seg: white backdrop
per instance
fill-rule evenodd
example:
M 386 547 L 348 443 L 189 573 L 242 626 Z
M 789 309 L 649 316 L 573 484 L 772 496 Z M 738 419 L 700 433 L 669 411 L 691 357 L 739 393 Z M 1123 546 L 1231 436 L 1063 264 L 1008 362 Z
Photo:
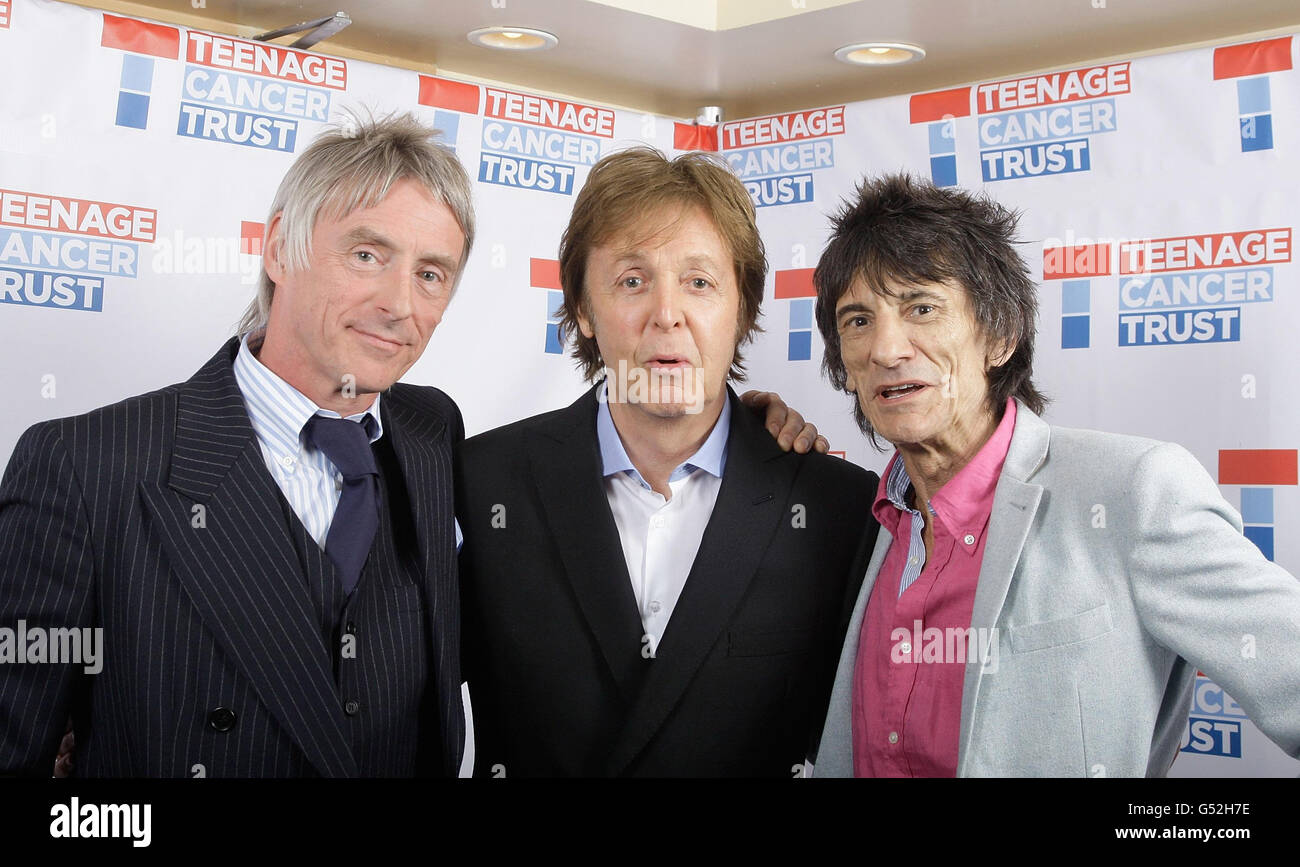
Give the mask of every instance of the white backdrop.
M 846 458 L 878 470 L 886 461 L 857 434 L 846 397 L 832 392 L 820 375 L 821 343 L 811 319 L 810 272 L 826 239 L 827 215 L 863 174 L 902 169 L 987 192 L 1022 211 L 1023 254 L 1042 281 L 1037 380 L 1053 399 L 1050 422 L 1174 440 L 1191 449 L 1245 516 L 1249 535 L 1282 566 L 1300 570 L 1300 540 L 1275 528 L 1297 526 L 1300 384 L 1293 372 L 1294 334 L 1300 322 L 1291 247 L 1298 218 L 1300 89 L 1292 37 L 1163 55 L 1045 75 L 698 128 L 665 118 L 570 102 L 128 19 L 45 0 L 0 2 L 0 279 L 0 357 L 11 408 L 0 417 L 0 457 L 6 460 L 21 432 L 35 421 L 79 412 L 189 377 L 228 337 L 255 288 L 262 221 L 279 180 L 296 155 L 340 109 L 411 110 L 445 131 L 476 183 L 479 238 L 449 314 L 406 381 L 438 385 L 458 401 L 470 434 L 568 403 L 585 389 L 569 359 L 554 346 L 555 263 L 559 235 L 591 162 L 614 149 L 643 141 L 663 149 L 720 149 L 755 194 L 771 266 L 761 337 L 747 353 L 753 386 L 778 391 L 820 427 Z M 1296 775 L 1300 767 L 1254 729 L 1231 700 L 1202 678 L 1175 775 Z

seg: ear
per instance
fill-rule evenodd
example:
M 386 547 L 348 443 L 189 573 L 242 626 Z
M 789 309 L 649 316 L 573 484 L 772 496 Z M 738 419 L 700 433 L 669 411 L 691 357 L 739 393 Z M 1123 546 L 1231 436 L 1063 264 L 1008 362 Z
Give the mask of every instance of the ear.
M 595 337 L 595 333 L 593 325 L 586 313 L 582 308 L 585 305 L 579 304 L 579 310 L 576 317 L 581 333 L 586 338 L 591 339 Z
M 990 347 L 986 371 L 999 367 L 1007 363 L 1013 355 L 1018 345 L 1017 341 L 1009 339 L 1008 340 L 998 341 Z
M 288 272 L 288 268 L 284 264 L 284 239 L 282 229 L 282 213 L 277 213 L 267 225 L 263 243 L 263 267 L 272 282 L 278 284 Z

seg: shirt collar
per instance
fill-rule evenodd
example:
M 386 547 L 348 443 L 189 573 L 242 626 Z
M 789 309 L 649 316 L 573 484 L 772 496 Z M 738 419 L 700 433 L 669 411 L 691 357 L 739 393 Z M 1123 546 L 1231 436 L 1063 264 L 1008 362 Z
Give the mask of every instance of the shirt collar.
M 970 532 L 978 537 L 987 523 L 996 487 L 1013 435 L 1017 410 L 1015 400 L 1009 397 L 1003 416 L 993 434 L 972 460 L 968 463 L 931 498 L 928 509 L 955 534 Z M 896 450 L 881 480 L 873 507 L 873 513 L 881 521 L 881 511 L 889 504 L 913 514 L 920 514 L 906 504 L 912 484 L 900 455 Z
M 252 425 L 259 438 L 287 450 L 298 451 L 300 444 L 300 434 L 308 419 L 317 414 L 330 418 L 345 418 L 337 412 L 322 408 L 259 361 L 250 347 L 250 335 L 244 335 L 232 368 L 249 413 Z M 380 395 L 376 393 L 374 401 L 368 409 L 345 417 L 365 425 L 372 444 L 383 436 L 380 413 Z M 256 335 L 256 343 L 260 344 L 261 335 Z
M 612 418 L 607 399 L 606 384 L 602 382 L 597 396 L 598 406 L 596 423 L 598 440 L 602 462 L 602 476 L 607 477 L 624 471 L 647 489 L 652 488 L 636 469 L 628 456 Z M 731 411 L 730 399 L 724 401 L 721 413 L 709 435 L 701 446 L 689 459 L 678 466 L 669 477 L 669 482 L 674 482 L 686 477 L 696 470 L 701 469 L 720 479 L 725 468 Z

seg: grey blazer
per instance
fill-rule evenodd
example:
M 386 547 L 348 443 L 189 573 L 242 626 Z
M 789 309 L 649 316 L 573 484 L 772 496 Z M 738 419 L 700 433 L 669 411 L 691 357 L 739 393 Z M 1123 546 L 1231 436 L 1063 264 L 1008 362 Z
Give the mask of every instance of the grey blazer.
M 995 631 L 996 653 L 966 659 L 957 776 L 1164 776 L 1175 757 L 1184 731 L 1197 668 L 1234 697 L 1256 726 L 1292 756 L 1300 757 L 1300 582 L 1267 559 L 1241 533 L 1241 520 L 1200 464 L 1181 446 L 1147 439 L 1050 426 L 1019 404 L 1014 432 L 995 495 L 970 626 Z M 892 538 L 883 528 L 848 626 L 814 771 L 818 777 L 853 776 L 851 698 L 862 617 Z

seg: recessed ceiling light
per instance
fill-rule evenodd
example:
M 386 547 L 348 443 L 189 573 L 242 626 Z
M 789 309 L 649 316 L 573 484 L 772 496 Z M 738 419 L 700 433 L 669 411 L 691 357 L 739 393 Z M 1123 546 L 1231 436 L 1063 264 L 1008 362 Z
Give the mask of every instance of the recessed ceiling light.
M 477 29 L 469 33 L 467 37 L 470 42 L 483 47 L 514 51 L 528 51 L 549 49 L 558 44 L 558 37 L 548 32 L 529 28 L 517 27 L 497 26 Z
M 846 45 L 833 52 L 836 59 L 846 63 L 858 65 L 895 65 L 923 59 L 926 53 L 924 49 L 914 44 L 887 42 L 865 42 Z

